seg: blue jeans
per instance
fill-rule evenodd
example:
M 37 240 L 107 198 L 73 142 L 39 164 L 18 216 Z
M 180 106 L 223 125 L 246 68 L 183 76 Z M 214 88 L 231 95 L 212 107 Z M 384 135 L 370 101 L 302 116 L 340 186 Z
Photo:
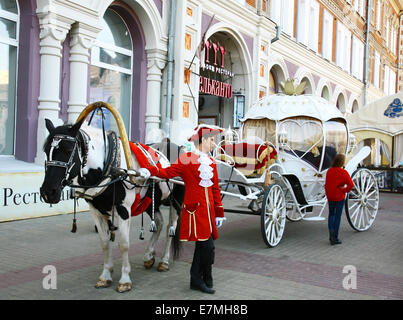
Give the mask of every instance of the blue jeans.
M 334 232 L 336 239 L 338 238 L 338 234 L 343 210 L 344 202 L 345 204 L 345 199 L 341 200 L 343 201 L 328 201 L 329 209 L 328 224 L 329 232 Z

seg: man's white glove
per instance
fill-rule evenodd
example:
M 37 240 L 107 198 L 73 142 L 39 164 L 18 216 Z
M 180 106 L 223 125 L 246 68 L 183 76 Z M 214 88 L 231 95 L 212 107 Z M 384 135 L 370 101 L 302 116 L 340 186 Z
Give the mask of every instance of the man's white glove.
M 148 179 L 151 175 L 150 171 L 148 169 L 144 168 L 140 168 L 138 171 L 141 177 L 145 179 Z
M 226 220 L 226 218 L 224 217 L 216 217 L 215 220 L 216 227 L 219 228 L 221 227 L 224 220 Z

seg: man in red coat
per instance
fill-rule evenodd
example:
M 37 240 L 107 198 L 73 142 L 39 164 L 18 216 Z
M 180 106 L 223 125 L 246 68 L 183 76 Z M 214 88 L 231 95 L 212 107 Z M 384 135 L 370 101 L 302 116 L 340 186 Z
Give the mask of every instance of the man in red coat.
M 217 170 L 215 160 L 207 155 L 212 151 L 214 144 L 214 136 L 222 132 L 221 128 L 214 126 L 200 125 L 195 128 L 193 135 L 188 140 L 194 142 L 197 147 L 195 151 L 181 154 L 175 163 L 164 169 L 153 166 L 140 169 L 140 174 L 147 179 L 150 175 L 166 179 L 172 178 L 178 176 L 182 178 L 185 184 L 185 193 L 181 216 L 180 237 L 180 241 L 196 241 L 192 265 L 190 270 L 191 280 L 190 285 L 191 289 L 199 290 L 206 293 L 214 293 L 212 274 L 212 265 L 214 261 L 214 242 L 218 237 L 217 228 L 221 227 L 224 217 L 224 211 L 222 203 Z

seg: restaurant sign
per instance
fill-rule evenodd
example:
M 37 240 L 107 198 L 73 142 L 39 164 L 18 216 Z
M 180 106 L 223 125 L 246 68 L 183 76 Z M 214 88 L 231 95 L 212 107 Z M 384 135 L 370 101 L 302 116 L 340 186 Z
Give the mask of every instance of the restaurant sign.
M 220 46 L 217 44 L 208 40 L 205 43 L 205 60 L 201 64 L 201 71 L 209 71 L 228 77 L 232 78 L 234 75 L 234 73 L 224 68 L 224 63 L 225 55 L 226 51 L 224 46 Z M 202 93 L 209 94 L 226 98 L 232 98 L 233 92 L 232 85 L 221 81 L 212 79 L 200 75 L 199 86 L 199 92 Z M 218 64 L 218 57 L 220 57 L 220 64 Z
M 61 201 L 57 204 L 47 204 L 41 196 L 39 190 L 44 178 L 44 172 L 14 172 L 12 173 L 0 173 L 0 222 L 48 216 L 68 213 L 72 213 L 74 209 L 74 200 L 70 198 L 70 189 L 66 186 L 61 195 Z M 88 211 L 88 205 L 83 199 L 79 199 L 77 205 L 77 212 Z

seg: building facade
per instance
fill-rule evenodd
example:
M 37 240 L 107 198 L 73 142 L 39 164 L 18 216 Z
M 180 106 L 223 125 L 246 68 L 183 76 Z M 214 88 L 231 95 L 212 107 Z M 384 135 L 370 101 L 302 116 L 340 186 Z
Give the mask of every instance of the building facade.
M 98 0 L 0 0 L 0 181 L 0 213 L 7 211 L 14 205 L 21 211 L 23 206 L 40 203 L 38 191 L 20 191 L 8 184 L 16 177 L 29 173 L 38 175 L 37 181 L 41 181 L 45 156 L 41 148 L 47 135 L 44 118 L 51 119 L 55 125 L 73 123 L 84 107 L 94 101 L 103 100 L 117 108 L 124 119 L 129 139 L 148 143 L 158 140 L 165 134 L 178 144 L 185 144 L 187 135 L 199 122 L 236 127 L 249 106 L 263 96 L 279 92 L 279 84 L 290 78 L 306 83 L 305 93 L 322 96 L 338 106 L 343 113 L 352 113 L 369 102 L 401 90 L 403 84 L 401 68 L 403 62 L 402 45 L 402 0 L 263 0 Z M 116 129 L 113 118 L 106 116 L 105 123 L 107 129 Z

